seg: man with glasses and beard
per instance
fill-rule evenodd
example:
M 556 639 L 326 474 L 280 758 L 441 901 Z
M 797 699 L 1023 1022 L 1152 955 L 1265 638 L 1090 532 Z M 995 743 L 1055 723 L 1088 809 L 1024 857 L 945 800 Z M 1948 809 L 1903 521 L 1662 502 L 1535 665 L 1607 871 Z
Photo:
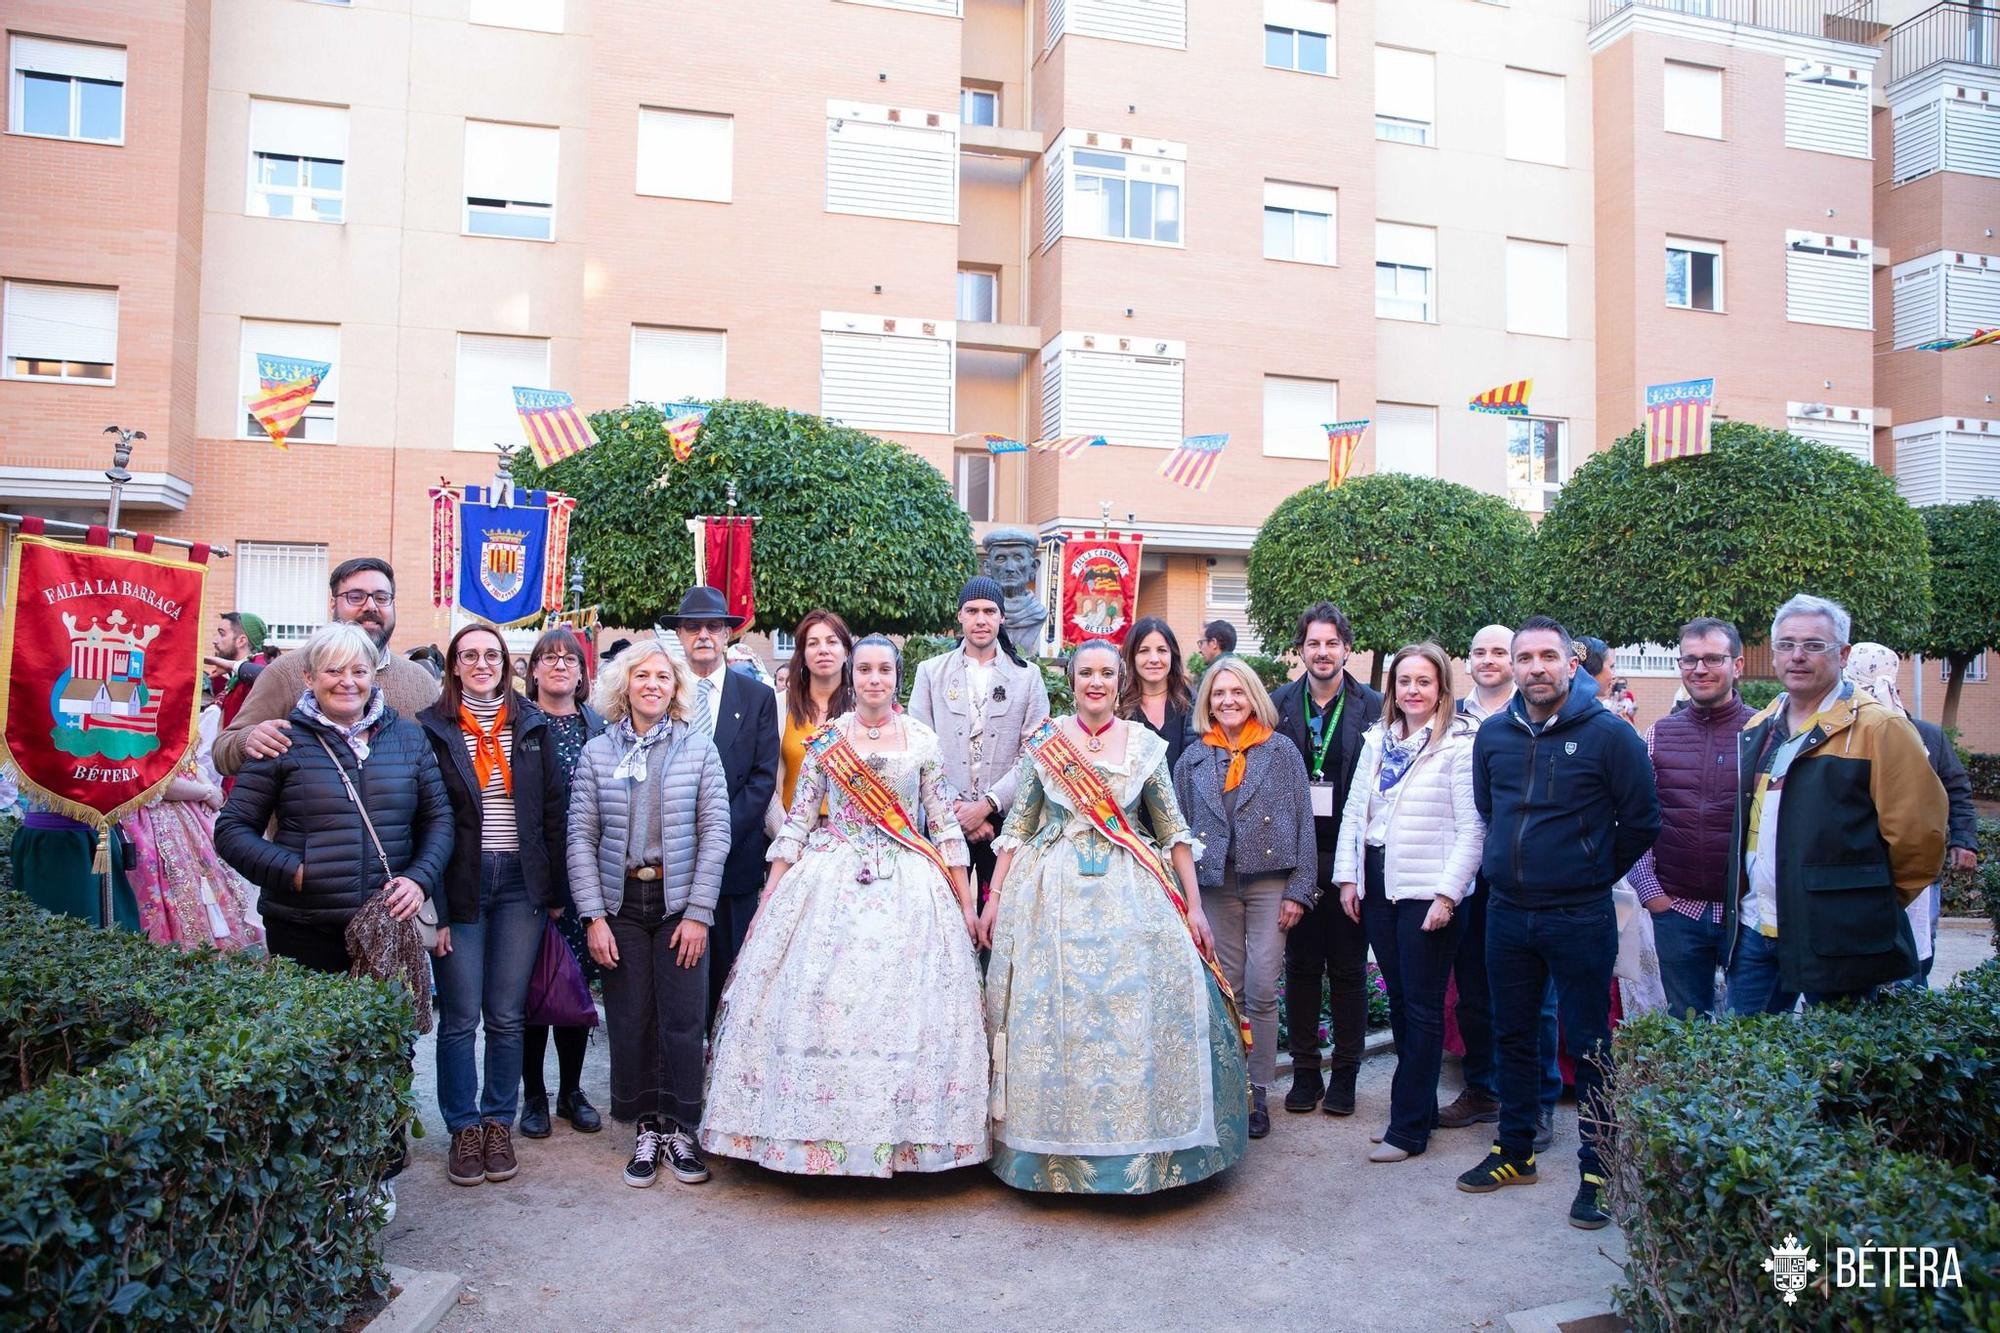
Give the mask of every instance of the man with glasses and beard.
M 396 625 L 395 582 L 392 566 L 380 557 L 364 556 L 342 562 L 330 574 L 330 620 L 360 625 L 382 654 L 374 680 L 384 693 L 387 704 L 404 717 L 412 717 L 436 701 L 441 684 L 422 666 L 387 650 Z M 287 717 L 306 690 L 304 655 L 289 652 L 264 668 L 231 724 L 217 736 L 213 749 L 214 766 L 225 776 L 234 776 L 248 759 L 283 755 L 292 742 Z

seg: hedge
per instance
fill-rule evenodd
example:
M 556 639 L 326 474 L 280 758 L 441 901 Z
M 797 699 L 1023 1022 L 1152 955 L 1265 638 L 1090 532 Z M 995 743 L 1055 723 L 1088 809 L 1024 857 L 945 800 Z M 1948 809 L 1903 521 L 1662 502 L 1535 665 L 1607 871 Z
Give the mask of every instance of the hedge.
M 1628 1259 L 1615 1296 L 1620 1310 L 1639 1330 L 2000 1328 L 2000 964 L 1990 961 L 1946 991 L 1902 992 L 1878 1002 L 1719 1022 L 1684 1021 L 1653 1013 L 1620 1025 L 1610 1094 L 1618 1135 L 1607 1157 L 1611 1206 L 1624 1231 Z M 1836 1286 L 1835 1246 L 1954 1245 L 1962 1286 L 1939 1289 Z M 1808 1242 L 1819 1267 L 1793 1307 L 1784 1304 L 1763 1264 L 1787 1235 Z
M 1966 765 L 1975 796 L 1981 799 L 2000 801 L 2000 754 L 1976 753 L 1966 755 Z
M 376 1244 L 382 1216 L 372 1202 L 396 1131 L 409 1118 L 412 1005 L 402 989 L 305 972 L 291 963 L 164 949 L 141 937 L 46 914 L 11 893 L 0 900 L 0 1246 L 0 1327 L 45 1329 L 115 1326 L 124 1329 L 319 1327 L 337 1323 L 344 1308 L 388 1285 Z
M 1945 916 L 1984 916 L 2000 912 L 2000 818 L 1982 816 L 1977 820 L 1978 862 L 1972 871 L 1947 869 L 1941 879 L 1942 911 Z

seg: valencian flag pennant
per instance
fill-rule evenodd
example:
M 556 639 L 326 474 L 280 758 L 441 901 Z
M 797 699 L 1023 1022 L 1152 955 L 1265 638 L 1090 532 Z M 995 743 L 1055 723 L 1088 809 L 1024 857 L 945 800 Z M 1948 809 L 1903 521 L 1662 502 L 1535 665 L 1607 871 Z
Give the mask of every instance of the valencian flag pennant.
M 1529 411 L 1529 399 L 1534 385 L 1531 377 L 1490 389 L 1472 398 L 1467 404 L 1470 411 L 1513 416 L 1526 416 Z
M 1709 451 L 1711 419 L 1715 380 L 1711 377 L 1649 386 L 1645 390 L 1646 418 L 1646 461 L 1649 466 L 1675 458 L 1695 456 Z
M 1980 329 L 1963 338 L 1948 338 L 1919 345 L 1918 350 L 1941 352 L 1959 350 L 1986 345 L 2000 345 L 2000 326 L 1992 329 Z
M 524 433 L 538 462 L 545 468 L 594 445 L 599 441 L 588 423 L 575 406 L 572 396 L 560 391 L 514 386 L 512 392 Z
M 331 363 L 260 354 L 256 357 L 259 391 L 246 398 L 249 412 L 279 448 L 288 448 L 287 439 L 301 421 L 319 386 L 331 369 Z
M 1219 434 L 1187 436 L 1159 467 L 1159 475 L 1188 489 L 1205 491 L 1211 482 L 1222 452 L 1229 439 L 1228 433 Z
M 1106 446 L 1107 441 L 1103 435 L 1078 435 L 1041 438 L 1029 446 L 1036 451 L 1054 451 L 1064 458 L 1074 457 L 1087 448 Z
M 1369 418 L 1328 424 L 1322 426 L 1328 436 L 1330 473 L 1328 489 L 1337 489 L 1349 475 L 1353 458 L 1359 443 L 1370 423 Z
M 990 455 L 1026 452 L 1028 445 L 1022 441 L 997 434 L 988 433 L 981 436 Z
M 664 426 L 675 461 L 683 463 L 688 461 L 700 432 L 705 424 L 711 409 L 696 403 L 671 403 L 663 405 Z

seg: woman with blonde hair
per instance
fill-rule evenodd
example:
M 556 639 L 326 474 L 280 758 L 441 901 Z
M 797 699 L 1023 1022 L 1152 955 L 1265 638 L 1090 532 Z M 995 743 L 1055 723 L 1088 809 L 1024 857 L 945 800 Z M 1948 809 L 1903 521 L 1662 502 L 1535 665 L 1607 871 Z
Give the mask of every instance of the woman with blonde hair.
M 624 1172 L 625 1183 L 641 1189 L 655 1182 L 660 1153 L 677 1179 L 693 1185 L 709 1178 L 693 1138 L 701 1119 L 708 987 L 708 938 L 731 840 L 728 796 L 722 763 L 705 730 L 689 721 L 684 672 L 660 640 L 649 637 L 605 663 L 592 699 L 607 728 L 585 744 L 570 787 L 568 862 L 570 888 L 591 955 L 601 968 L 611 1068 L 611 1115 L 637 1124 L 634 1153 Z
M 1363 925 L 1387 988 L 1397 1055 L 1388 1125 L 1368 1160 L 1393 1163 L 1424 1152 L 1437 1119 L 1436 1090 L 1442 1057 L 1444 995 L 1463 927 L 1456 908 L 1473 886 L 1486 830 L 1474 804 L 1472 752 L 1476 726 L 1454 708 L 1449 660 L 1436 643 L 1405 645 L 1390 662 L 1383 718 L 1367 731 L 1342 818 L 1333 874 L 1346 916 Z
M 1275 1073 L 1278 981 L 1285 959 L 1279 905 L 1287 899 L 1310 911 L 1324 890 L 1316 881 L 1317 855 L 1309 783 L 1303 761 L 1294 745 L 1272 742 L 1277 722 L 1276 709 L 1255 671 L 1238 656 L 1220 657 L 1203 675 L 1194 703 L 1192 731 L 1200 742 L 1190 744 L 1173 772 L 1177 798 L 1200 847 L 1196 862 L 1201 893 L 1214 935 L 1216 956 L 1250 1026 L 1248 1136 L 1259 1139 L 1270 1131 L 1266 1092 Z

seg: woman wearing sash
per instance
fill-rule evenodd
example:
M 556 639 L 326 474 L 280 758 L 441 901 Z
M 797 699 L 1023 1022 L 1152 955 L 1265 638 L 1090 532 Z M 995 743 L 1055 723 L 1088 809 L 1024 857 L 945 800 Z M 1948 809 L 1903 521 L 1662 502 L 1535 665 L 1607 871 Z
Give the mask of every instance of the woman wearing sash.
M 855 643 L 851 659 L 855 710 L 823 726 L 808 743 L 786 824 L 768 852 L 771 867 L 759 910 L 718 1009 L 701 1143 L 707 1150 L 789 1173 L 888 1176 L 898 1171 L 937 1171 L 983 1162 L 989 1155 L 986 1041 L 973 939 L 977 926 L 966 879 L 967 850 L 951 803 L 935 733 L 896 707 L 901 657 L 889 639 L 873 634 Z M 917 807 L 926 815 L 935 845 L 916 831 Z
M 1045 723 L 1028 742 L 1016 798 L 996 845 L 995 894 L 979 924 L 992 949 L 985 996 L 993 1050 L 994 1172 L 1016 1188 L 1052 1192 L 1148 1193 L 1201 1180 L 1230 1166 L 1245 1152 L 1248 1096 L 1244 1049 L 1232 998 L 1211 960 L 1213 943 L 1196 879 L 1193 838 L 1178 808 L 1161 737 L 1115 716 L 1123 663 L 1114 645 L 1095 640 L 1077 648 L 1068 665 L 1077 714 Z M 1157 840 L 1137 835 L 1132 824 L 1143 808 Z

